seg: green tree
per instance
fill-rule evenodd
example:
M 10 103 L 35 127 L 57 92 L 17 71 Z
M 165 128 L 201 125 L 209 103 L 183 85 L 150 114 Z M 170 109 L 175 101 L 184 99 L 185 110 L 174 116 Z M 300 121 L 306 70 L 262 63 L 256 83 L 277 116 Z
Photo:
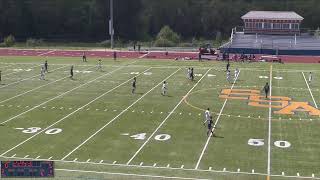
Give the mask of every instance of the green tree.
M 158 34 L 156 39 L 155 44 L 157 46 L 163 47 L 167 47 L 174 46 L 178 44 L 180 40 L 180 36 L 175 32 L 168 26 L 167 25 L 163 27 Z

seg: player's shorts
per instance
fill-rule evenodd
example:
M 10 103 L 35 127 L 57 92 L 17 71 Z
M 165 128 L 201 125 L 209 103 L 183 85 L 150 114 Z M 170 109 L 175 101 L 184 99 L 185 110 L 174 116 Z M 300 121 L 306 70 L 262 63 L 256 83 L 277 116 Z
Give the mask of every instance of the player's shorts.
M 208 124 L 208 129 L 212 129 L 212 125 L 210 124 Z

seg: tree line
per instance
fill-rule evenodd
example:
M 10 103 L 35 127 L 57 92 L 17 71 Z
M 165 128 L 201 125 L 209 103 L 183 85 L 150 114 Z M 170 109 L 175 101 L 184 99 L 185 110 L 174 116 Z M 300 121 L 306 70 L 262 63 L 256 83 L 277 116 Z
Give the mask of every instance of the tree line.
M 162 27 L 167 25 L 181 36 L 182 39 L 203 38 L 210 39 L 214 39 L 217 34 L 221 34 L 226 37 L 230 35 L 230 31 L 234 27 L 242 24 L 240 17 L 250 10 L 272 10 L 295 11 L 305 18 L 302 27 L 307 28 L 316 29 L 320 24 L 320 16 L 319 14 L 320 0 L 270 0 L 266 1 L 262 0 L 114 0 L 114 16 L 115 38 L 125 41 L 133 40 L 148 41 L 154 39 L 157 35 Z M 17 40 L 24 40 L 28 38 L 39 38 L 57 40 L 102 41 L 109 38 L 108 34 L 109 6 L 109 0 L 0 0 L 0 40 L 10 34 L 14 35 Z

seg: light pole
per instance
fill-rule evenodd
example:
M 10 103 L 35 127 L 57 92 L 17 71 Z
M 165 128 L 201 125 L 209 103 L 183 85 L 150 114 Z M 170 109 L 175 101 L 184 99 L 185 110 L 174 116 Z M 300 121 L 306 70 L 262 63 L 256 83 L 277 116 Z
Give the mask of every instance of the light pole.
M 114 46 L 114 35 L 113 20 L 113 0 L 110 0 L 110 13 L 109 28 L 109 33 L 111 37 L 111 47 L 113 50 Z

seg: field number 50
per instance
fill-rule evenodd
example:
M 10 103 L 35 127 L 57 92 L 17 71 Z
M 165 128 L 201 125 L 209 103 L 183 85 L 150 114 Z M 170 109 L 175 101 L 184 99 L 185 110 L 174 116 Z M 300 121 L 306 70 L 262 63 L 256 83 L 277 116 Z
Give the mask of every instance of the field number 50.
M 249 139 L 248 141 L 248 145 L 255 146 L 262 146 L 266 143 L 264 143 L 264 139 Z M 291 145 L 291 143 L 287 141 L 275 141 L 274 144 L 276 147 L 283 148 L 289 148 Z

